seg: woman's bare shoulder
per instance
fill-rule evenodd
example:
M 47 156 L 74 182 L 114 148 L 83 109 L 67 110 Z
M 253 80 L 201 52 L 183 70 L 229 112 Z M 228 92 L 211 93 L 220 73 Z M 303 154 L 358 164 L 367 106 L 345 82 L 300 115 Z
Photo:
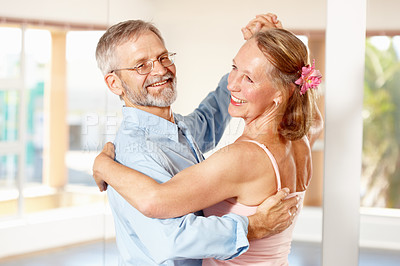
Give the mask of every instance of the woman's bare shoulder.
M 218 164 L 221 169 L 230 170 L 231 174 L 237 176 L 238 179 L 245 174 L 249 177 L 255 178 L 259 172 L 260 164 L 265 158 L 265 152 L 259 147 L 258 147 L 253 143 L 245 141 L 237 141 L 233 143 L 222 148 L 209 157 L 206 161 L 209 161 Z
M 215 153 L 215 155 L 220 156 L 226 159 L 228 159 L 228 158 L 233 162 L 249 161 L 253 161 L 255 157 L 259 156 L 260 155 L 258 154 L 263 152 L 261 148 L 256 146 L 254 143 L 246 141 L 237 141 L 233 143 L 222 148 Z

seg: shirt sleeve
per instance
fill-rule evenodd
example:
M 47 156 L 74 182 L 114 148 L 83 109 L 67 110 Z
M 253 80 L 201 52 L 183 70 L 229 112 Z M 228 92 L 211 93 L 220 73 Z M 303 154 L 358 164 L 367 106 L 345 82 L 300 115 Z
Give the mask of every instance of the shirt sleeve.
M 184 122 L 188 127 L 195 140 L 199 146 L 200 150 L 204 153 L 216 147 L 222 136 L 226 127 L 231 119 L 231 117 L 228 112 L 228 108 L 230 101 L 230 93 L 227 88 L 228 82 L 228 73 L 221 78 L 221 79 L 216 89 L 208 94 L 206 97 L 194 111 L 188 115 L 183 117 Z
M 168 260 L 214 258 L 221 260 L 225 260 L 234 258 L 247 251 L 249 246 L 247 235 L 248 219 L 239 215 L 231 214 L 221 217 L 212 216 L 208 217 L 198 216 L 192 213 L 184 216 L 170 219 L 156 219 L 146 217 L 133 207 L 113 189 L 108 188 L 109 201 L 113 210 L 122 223 L 126 232 L 123 237 L 130 237 L 139 238 L 141 243 L 147 252 L 156 263 L 160 264 Z M 135 161 L 135 169 L 146 174 L 150 171 L 152 177 L 158 181 L 169 179 L 171 176 L 160 166 L 147 161 L 143 163 Z

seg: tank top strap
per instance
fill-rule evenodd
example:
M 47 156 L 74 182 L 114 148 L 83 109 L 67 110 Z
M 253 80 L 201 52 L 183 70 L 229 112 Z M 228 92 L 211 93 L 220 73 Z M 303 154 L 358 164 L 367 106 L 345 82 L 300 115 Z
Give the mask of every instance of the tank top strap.
M 265 145 L 253 140 L 244 140 L 242 141 L 251 142 L 257 145 L 265 151 L 270 159 L 273 166 L 275 172 L 277 185 L 277 189 L 278 191 L 281 190 L 281 180 L 278 166 L 276 161 L 273 155 L 268 149 Z

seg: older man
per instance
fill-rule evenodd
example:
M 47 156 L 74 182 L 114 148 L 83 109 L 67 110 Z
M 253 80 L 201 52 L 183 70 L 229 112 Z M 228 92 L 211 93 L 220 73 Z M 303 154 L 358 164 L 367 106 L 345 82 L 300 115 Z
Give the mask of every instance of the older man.
M 175 115 L 170 107 L 176 98 L 176 69 L 174 63 L 174 54 L 167 50 L 160 32 L 151 24 L 140 20 L 130 20 L 111 26 L 101 38 L 97 47 L 96 56 L 99 67 L 103 72 L 106 83 L 110 90 L 125 102 L 123 109 L 123 120 L 114 142 L 116 153 L 116 161 L 150 176 L 159 182 L 165 182 L 180 171 L 203 160 L 203 153 L 215 147 L 231 117 L 227 113 L 230 97 L 227 87 L 227 75 L 222 78 L 216 90 L 210 93 L 193 113 L 187 116 Z M 280 202 L 286 195 L 285 191 L 280 192 L 264 204 L 256 214 L 247 218 L 233 214 L 222 217 L 203 217 L 198 212 L 172 219 L 152 219 L 145 216 L 133 207 L 112 188 L 108 190 L 109 201 L 115 220 L 117 244 L 121 257 L 121 265 L 201 265 L 201 258 L 213 257 L 219 259 L 230 259 L 240 255 L 248 249 L 248 239 L 269 236 L 286 228 L 291 222 L 287 211 L 296 204 L 296 199 Z

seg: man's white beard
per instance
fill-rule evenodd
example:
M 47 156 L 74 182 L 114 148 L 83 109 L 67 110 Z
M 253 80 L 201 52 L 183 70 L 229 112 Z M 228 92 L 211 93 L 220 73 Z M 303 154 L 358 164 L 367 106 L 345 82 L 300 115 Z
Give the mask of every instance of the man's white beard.
M 125 82 L 121 79 L 122 85 L 125 90 L 126 96 L 130 102 L 136 105 L 143 106 L 166 107 L 170 106 L 175 101 L 177 97 L 176 82 L 176 78 L 173 74 L 168 72 L 167 74 L 161 77 L 155 77 L 152 79 L 145 82 L 142 89 L 138 92 L 133 92 Z M 157 92 L 157 95 L 150 94 L 146 88 L 148 85 L 165 80 L 166 79 L 171 79 L 172 81 L 170 87 L 167 87 Z

